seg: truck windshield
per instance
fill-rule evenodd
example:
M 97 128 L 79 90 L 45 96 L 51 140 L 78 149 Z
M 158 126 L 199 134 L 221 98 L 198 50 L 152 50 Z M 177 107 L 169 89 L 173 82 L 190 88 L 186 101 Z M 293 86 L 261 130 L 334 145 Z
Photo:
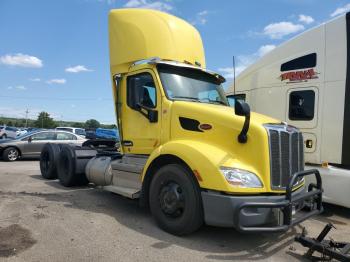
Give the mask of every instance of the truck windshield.
M 165 91 L 168 98 L 174 100 L 182 100 L 199 102 L 217 104 L 228 105 L 223 89 L 219 80 L 214 76 L 200 70 L 169 65 L 159 64 L 157 67 L 163 87 Z

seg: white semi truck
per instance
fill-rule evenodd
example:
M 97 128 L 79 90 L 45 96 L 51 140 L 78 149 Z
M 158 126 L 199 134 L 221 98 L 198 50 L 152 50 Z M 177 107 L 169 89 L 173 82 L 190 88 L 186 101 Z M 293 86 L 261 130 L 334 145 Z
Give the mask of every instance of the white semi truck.
M 299 128 L 303 133 L 306 168 L 317 168 L 320 172 L 322 177 L 324 192 L 323 201 L 350 208 L 350 69 L 349 65 L 350 61 L 350 12 L 313 28 L 284 43 L 267 54 L 240 74 L 236 80 L 236 85 L 231 85 L 227 92 L 229 98 L 245 100 L 249 103 L 253 111 L 281 119 Z

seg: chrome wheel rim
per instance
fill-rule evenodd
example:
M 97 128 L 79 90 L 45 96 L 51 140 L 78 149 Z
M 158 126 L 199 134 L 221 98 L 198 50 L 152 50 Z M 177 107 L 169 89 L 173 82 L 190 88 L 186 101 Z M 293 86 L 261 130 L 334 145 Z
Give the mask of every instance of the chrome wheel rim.
M 8 155 L 8 159 L 11 161 L 13 161 L 17 159 L 18 157 L 18 151 L 15 149 L 13 149 L 9 151 Z

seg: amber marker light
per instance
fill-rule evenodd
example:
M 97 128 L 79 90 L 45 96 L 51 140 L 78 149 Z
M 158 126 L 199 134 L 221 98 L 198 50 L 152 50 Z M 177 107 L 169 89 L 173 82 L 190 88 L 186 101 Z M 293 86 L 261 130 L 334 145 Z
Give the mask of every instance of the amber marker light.
M 199 127 L 201 130 L 208 130 L 212 129 L 212 126 L 209 124 L 200 124 Z

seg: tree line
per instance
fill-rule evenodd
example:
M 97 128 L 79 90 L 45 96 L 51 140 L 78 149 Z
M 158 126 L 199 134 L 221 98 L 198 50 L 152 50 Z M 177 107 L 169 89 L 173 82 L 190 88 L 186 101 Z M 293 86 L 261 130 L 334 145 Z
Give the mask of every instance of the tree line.
M 100 122 L 95 119 L 90 119 L 84 122 L 61 121 L 57 121 L 52 118 L 49 113 L 43 111 L 38 114 L 37 120 L 32 119 L 16 118 L 0 117 L 0 125 L 4 125 L 18 127 L 22 128 L 25 127 L 48 128 L 46 129 L 55 128 L 61 126 L 66 126 L 78 128 L 92 129 L 99 128 L 116 128 L 116 125 L 112 124 L 112 125 L 101 124 Z

